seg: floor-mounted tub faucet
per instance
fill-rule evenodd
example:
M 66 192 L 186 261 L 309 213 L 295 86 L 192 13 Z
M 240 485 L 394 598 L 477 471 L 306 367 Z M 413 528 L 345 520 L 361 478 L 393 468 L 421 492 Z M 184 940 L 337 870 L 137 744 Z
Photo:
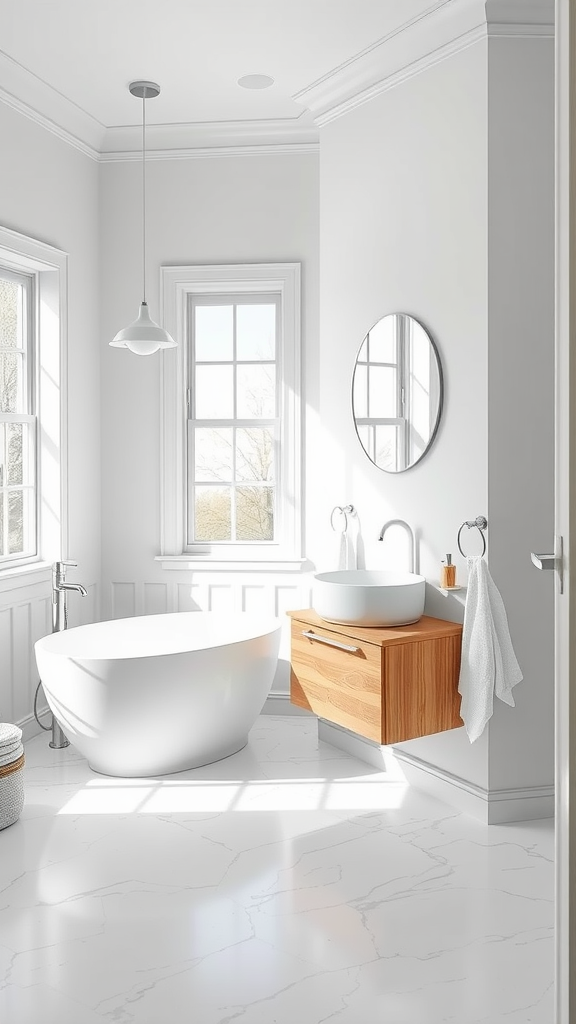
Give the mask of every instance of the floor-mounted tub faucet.
M 76 562 L 63 560 L 55 562 L 52 567 L 52 632 L 61 631 L 67 628 L 67 619 L 66 596 L 67 592 L 72 591 L 80 593 L 83 597 L 87 595 L 87 589 L 80 584 L 66 582 L 66 571 L 68 567 L 76 567 Z M 53 714 L 52 719 L 52 736 L 49 746 L 56 749 L 60 749 L 69 745 L 69 741 Z
M 407 532 L 410 542 L 410 572 L 415 573 L 417 570 L 417 563 L 416 542 L 414 532 L 410 526 L 406 521 L 399 519 L 392 519 L 385 523 L 381 530 L 378 540 L 383 541 L 387 529 L 393 526 L 400 526 Z

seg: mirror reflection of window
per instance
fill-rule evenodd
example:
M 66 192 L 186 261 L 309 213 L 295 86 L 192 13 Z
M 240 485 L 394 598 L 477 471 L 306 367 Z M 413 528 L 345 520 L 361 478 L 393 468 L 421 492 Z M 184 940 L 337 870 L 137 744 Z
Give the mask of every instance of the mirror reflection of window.
M 378 321 L 365 337 L 358 353 L 353 380 L 353 411 L 358 436 L 369 458 L 384 471 L 399 472 L 409 468 L 420 460 L 431 444 L 438 425 L 442 402 L 442 384 L 439 360 L 434 344 L 421 324 L 407 314 L 391 314 Z

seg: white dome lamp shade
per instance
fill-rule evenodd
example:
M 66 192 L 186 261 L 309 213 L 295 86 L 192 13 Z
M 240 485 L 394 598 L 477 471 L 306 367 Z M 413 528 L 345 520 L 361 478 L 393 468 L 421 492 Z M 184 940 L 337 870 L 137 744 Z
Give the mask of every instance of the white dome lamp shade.
M 138 355 L 147 355 L 155 352 L 162 348 L 171 348 L 176 347 L 176 343 L 169 333 L 151 319 L 147 302 L 143 300 L 141 304 L 138 317 L 126 327 L 120 330 L 109 344 L 113 347 L 126 348 Z
M 138 317 L 126 327 L 120 330 L 109 344 L 113 347 L 126 348 L 138 355 L 149 355 L 161 349 L 174 348 L 177 344 L 168 332 L 151 319 L 146 297 L 146 146 L 145 142 L 146 134 L 145 101 L 158 95 L 161 89 L 156 83 L 144 81 L 136 81 L 129 84 L 130 93 L 142 99 L 143 114 L 142 119 L 142 225 L 143 295 Z

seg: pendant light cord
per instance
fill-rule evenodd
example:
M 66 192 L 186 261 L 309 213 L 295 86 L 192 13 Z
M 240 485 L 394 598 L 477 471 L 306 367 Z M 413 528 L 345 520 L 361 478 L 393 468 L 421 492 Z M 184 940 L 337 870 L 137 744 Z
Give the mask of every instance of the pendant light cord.
M 143 155 L 142 164 L 142 200 L 143 208 L 142 212 L 143 234 L 143 302 L 146 303 L 146 172 L 145 167 L 146 147 L 146 118 L 145 111 L 146 89 L 144 89 L 144 93 L 142 99 L 143 108 L 142 125 L 142 151 Z

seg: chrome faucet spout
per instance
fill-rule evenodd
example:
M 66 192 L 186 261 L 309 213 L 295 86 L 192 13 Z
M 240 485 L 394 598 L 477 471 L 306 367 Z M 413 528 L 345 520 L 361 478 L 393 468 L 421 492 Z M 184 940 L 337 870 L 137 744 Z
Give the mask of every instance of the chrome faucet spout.
M 83 585 L 74 583 L 59 583 L 55 585 L 55 590 L 62 592 L 63 591 L 74 591 L 80 593 L 83 597 L 87 595 L 87 590 Z
M 399 526 L 403 528 L 408 535 L 410 542 L 410 572 L 417 573 L 417 560 L 416 541 L 414 532 L 408 523 L 401 519 L 391 519 L 383 525 L 378 540 L 383 542 L 386 531 L 393 526 Z

